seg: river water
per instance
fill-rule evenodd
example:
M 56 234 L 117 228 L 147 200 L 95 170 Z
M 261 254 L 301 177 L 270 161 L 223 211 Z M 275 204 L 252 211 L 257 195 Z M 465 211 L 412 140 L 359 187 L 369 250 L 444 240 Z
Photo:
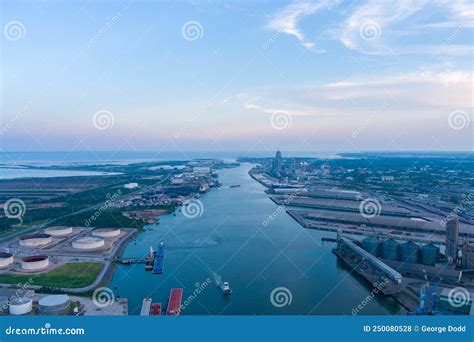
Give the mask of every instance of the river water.
M 202 208 L 201 215 L 195 218 L 187 218 L 181 209 L 173 215 L 162 216 L 159 224 L 149 226 L 125 250 L 124 257 L 137 257 L 145 255 L 151 245 L 156 247 L 161 239 L 167 244 L 163 275 L 154 275 L 144 270 L 144 265 L 118 266 L 110 287 L 118 296 L 129 298 L 129 314 L 139 314 L 143 298 L 152 297 L 154 302 L 167 303 L 170 289 L 174 287 L 184 287 L 182 315 L 228 315 L 283 314 L 300 315 L 314 314 L 329 315 L 351 315 L 358 305 L 359 314 L 368 315 L 398 314 L 401 308 L 393 299 L 372 294 L 372 288 L 340 262 L 332 252 L 333 243 L 321 243 L 321 236 L 335 236 L 331 233 L 304 229 L 269 199 L 263 186 L 249 177 L 250 164 L 243 164 L 237 168 L 219 171 L 219 178 L 223 185 L 201 196 Z M 213 281 L 217 277 L 229 282 L 233 291 L 232 295 L 224 297 Z M 275 218 L 265 225 L 264 221 L 269 216 Z M 232 188 L 228 186 L 238 184 L 242 186 Z M 272 297 L 272 292 L 281 294 Z

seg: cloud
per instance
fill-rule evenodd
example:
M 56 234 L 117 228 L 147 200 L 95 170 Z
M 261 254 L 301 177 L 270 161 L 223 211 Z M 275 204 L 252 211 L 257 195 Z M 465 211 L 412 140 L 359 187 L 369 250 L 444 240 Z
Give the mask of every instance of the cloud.
M 248 110 L 257 110 L 268 113 L 273 112 L 276 108 L 287 111 L 296 115 L 333 116 L 343 116 L 348 119 L 369 113 L 382 104 L 389 103 L 386 107 L 386 112 L 391 112 L 401 117 L 410 117 L 414 112 L 419 111 L 418 115 L 430 115 L 430 113 L 442 111 L 449 112 L 455 109 L 468 109 L 472 107 L 473 79 L 473 74 L 469 72 L 458 71 L 439 73 L 423 71 L 383 77 L 377 79 L 362 79 L 336 82 L 317 85 L 308 85 L 261 89 L 254 90 L 246 97 L 240 96 L 242 107 Z
M 474 16 L 473 6 L 463 1 L 444 1 L 410 0 L 386 2 L 371 0 L 356 9 L 345 21 L 339 31 L 339 40 L 348 48 L 362 53 L 379 55 L 388 54 L 426 54 L 467 55 L 473 52 L 472 44 L 468 42 L 464 44 L 454 44 L 457 39 L 461 38 L 461 34 L 464 29 L 472 28 Z M 426 43 L 434 36 L 443 37 L 447 35 L 432 31 L 441 29 L 451 29 L 447 33 L 448 37 L 438 46 Z M 440 19 L 431 19 L 440 17 Z
M 388 44 L 389 37 L 394 25 L 408 18 L 418 12 L 426 4 L 426 0 L 385 1 L 384 2 L 372 0 L 356 9 L 350 17 L 346 19 L 341 30 L 340 37 L 341 41 L 347 48 L 370 54 L 381 54 L 394 52 Z
M 334 0 L 322 0 L 317 2 L 311 1 L 298 1 L 288 5 L 275 13 L 267 24 L 268 28 L 276 31 L 285 33 L 294 37 L 306 48 L 312 51 L 321 53 L 325 51 L 322 49 L 316 48 L 314 43 L 308 40 L 298 27 L 299 21 L 305 17 L 313 14 L 322 9 L 331 7 L 331 6 L 336 4 L 340 1 Z

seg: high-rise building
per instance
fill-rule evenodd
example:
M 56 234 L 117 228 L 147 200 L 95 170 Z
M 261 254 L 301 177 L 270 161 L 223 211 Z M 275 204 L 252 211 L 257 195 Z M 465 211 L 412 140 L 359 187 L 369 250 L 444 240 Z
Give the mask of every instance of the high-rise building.
M 458 253 L 459 228 L 459 220 L 457 216 L 448 219 L 446 226 L 446 258 L 449 263 L 455 263 Z
M 282 155 L 280 151 L 277 151 L 273 162 L 272 169 L 274 175 L 277 176 L 282 176 L 284 170 L 283 167 L 283 160 Z

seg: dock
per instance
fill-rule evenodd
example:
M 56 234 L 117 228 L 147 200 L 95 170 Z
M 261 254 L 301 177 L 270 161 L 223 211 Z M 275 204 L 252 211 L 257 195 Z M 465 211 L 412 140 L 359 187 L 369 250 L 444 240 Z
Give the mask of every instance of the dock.
M 172 288 L 170 292 L 169 301 L 168 303 L 166 315 L 169 316 L 176 316 L 180 315 L 181 305 L 182 300 L 183 288 Z

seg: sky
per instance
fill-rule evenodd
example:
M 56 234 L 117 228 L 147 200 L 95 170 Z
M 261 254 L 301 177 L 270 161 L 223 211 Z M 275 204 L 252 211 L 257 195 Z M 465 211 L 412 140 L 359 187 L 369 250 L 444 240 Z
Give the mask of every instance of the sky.
M 6 0 L 1 2 L 1 114 L 0 137 L 2 151 L 175 151 L 272 151 L 276 149 L 300 151 L 361 151 L 386 150 L 473 151 L 473 78 L 474 6 L 472 2 L 443 0 L 359 1 L 318 0 L 314 1 L 73 1 L 34 1 Z

